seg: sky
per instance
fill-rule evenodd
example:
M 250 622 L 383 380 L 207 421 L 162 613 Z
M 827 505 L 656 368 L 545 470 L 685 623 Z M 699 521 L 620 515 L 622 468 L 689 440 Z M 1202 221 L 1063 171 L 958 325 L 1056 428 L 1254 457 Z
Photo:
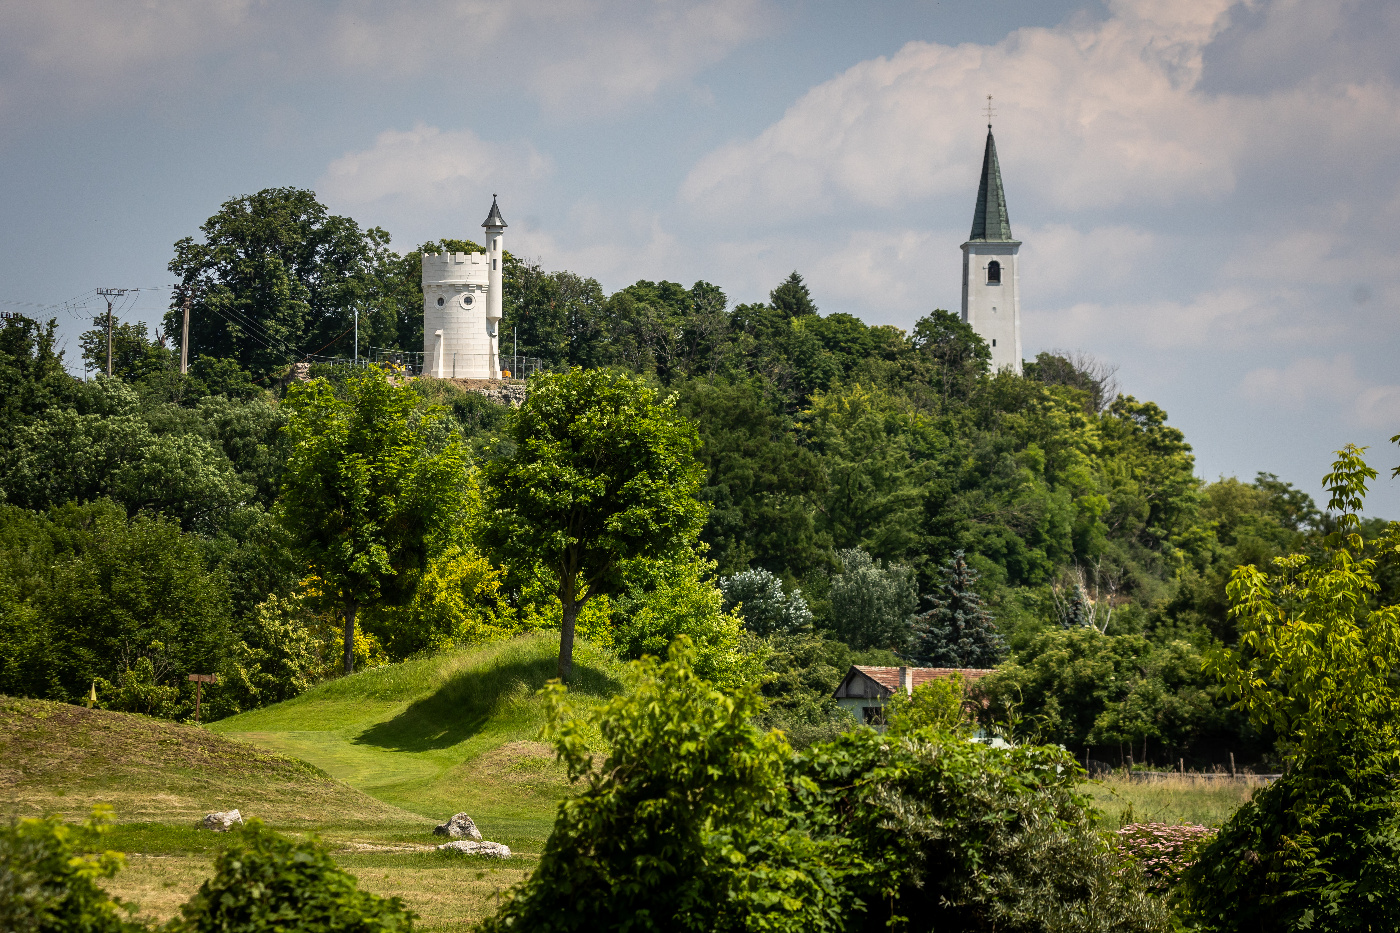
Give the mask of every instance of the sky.
M 77 336 L 100 309 L 94 288 L 141 288 L 117 301 L 124 317 L 157 323 L 169 298 L 171 244 L 198 231 L 225 200 L 274 186 L 310 187 L 333 212 L 388 230 L 400 251 L 440 237 L 475 237 L 496 193 L 513 253 L 596 278 L 610 292 L 640 279 L 717 283 L 733 302 L 759 301 L 794 268 L 805 276 L 820 309 L 907 328 L 933 308 L 959 310 L 961 245 L 971 225 L 989 96 L 1013 232 L 1021 241 L 1023 349 L 1083 352 L 1116 367 L 1123 392 L 1159 403 L 1193 446 L 1202 478 L 1272 472 L 1318 496 L 1335 449 L 1365 444 L 1378 471 L 1367 513 L 1400 519 L 1399 447 L 1400 422 L 1400 5 L 1386 0 L 885 0 L 869 4 L 822 0 L 422 0 L 415 2 L 224 0 L 0 0 L 0 309 L 58 318 L 71 369 L 81 370 Z

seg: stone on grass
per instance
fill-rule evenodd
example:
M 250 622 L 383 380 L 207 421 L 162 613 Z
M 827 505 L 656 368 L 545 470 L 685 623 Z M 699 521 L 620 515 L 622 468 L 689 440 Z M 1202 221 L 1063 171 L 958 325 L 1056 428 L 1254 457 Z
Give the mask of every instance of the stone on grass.
M 481 841 L 482 837 L 473 820 L 465 813 L 457 813 L 447 822 L 436 827 L 433 831 L 434 835 L 446 836 L 452 839 L 469 839 Z
M 243 819 L 238 809 L 230 809 L 232 810 L 210 813 L 204 817 L 200 824 L 200 828 L 220 832 L 230 831 L 234 826 L 243 824 Z
M 458 840 L 437 846 L 437 850 L 449 850 L 474 855 L 492 858 L 507 859 L 511 857 L 511 851 L 507 845 L 489 841 Z

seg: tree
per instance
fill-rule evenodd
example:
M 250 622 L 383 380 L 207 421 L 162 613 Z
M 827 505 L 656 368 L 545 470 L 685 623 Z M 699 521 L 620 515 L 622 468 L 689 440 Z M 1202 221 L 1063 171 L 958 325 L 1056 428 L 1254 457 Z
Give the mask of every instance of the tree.
M 344 672 L 352 673 L 356 613 L 361 606 L 408 599 L 437 542 L 447 534 L 463 507 L 467 476 L 467 457 L 442 408 L 418 407 L 418 396 L 409 388 L 393 385 L 382 371 L 373 366 L 347 382 L 343 399 L 322 379 L 292 387 L 285 403 L 292 413 L 286 430 L 291 449 L 275 512 L 313 573 L 324 583 L 326 595 L 341 609 L 344 621 Z
M 991 357 L 990 348 L 971 326 L 952 313 L 939 308 L 915 323 L 913 338 L 914 345 L 919 352 L 934 362 L 936 385 L 942 399 L 967 399 L 980 378 L 988 373 Z
M 582 717 L 567 715 L 562 685 L 550 685 L 547 730 L 572 782 L 584 785 L 562 803 L 536 870 L 509 893 L 500 910 L 481 926 L 488 933 L 512 930 L 552 933 L 567 931 L 725 931 L 832 931 L 844 929 L 840 879 L 851 854 L 838 843 L 815 843 L 782 815 L 784 767 L 791 753 L 780 734 L 760 730 L 753 722 L 761 703 L 751 688 L 730 696 L 695 676 L 689 640 L 679 639 L 664 664 L 654 657 L 633 663 L 630 689 Z M 609 752 L 600 762 L 592 751 L 600 734 Z
M 844 570 L 832 578 L 830 595 L 833 632 L 853 648 L 884 648 L 901 652 L 907 647 L 912 633 L 913 614 L 917 606 L 917 591 L 913 573 L 907 566 L 894 563 L 887 564 L 874 560 L 865 551 L 854 549 L 837 552 Z
M 773 307 L 789 318 L 817 315 L 818 310 L 801 275 L 794 270 L 784 282 L 770 292 L 770 301 Z
M 1242 631 L 1236 648 L 1215 650 L 1207 665 L 1257 727 L 1277 730 L 1290 756 L 1290 772 L 1257 794 L 1228 820 L 1187 877 L 1190 906 L 1210 929 L 1225 931 L 1263 929 L 1365 930 L 1398 928 L 1400 911 L 1394 895 L 1400 876 L 1400 690 L 1394 671 L 1400 668 L 1400 605 L 1375 605 L 1377 559 L 1369 556 L 1359 530 L 1367 483 L 1378 475 L 1361 457 L 1362 450 L 1350 445 L 1339 452 L 1332 471 L 1324 478 L 1338 529 L 1324 539 L 1320 554 L 1297 553 L 1276 559 L 1272 575 L 1250 565 L 1236 568 L 1229 585 L 1230 605 Z M 1400 548 L 1400 524 L 1390 523 L 1379 550 L 1393 556 Z
M 1005 644 L 975 587 L 978 575 L 968 566 L 963 552 L 958 550 L 942 569 L 943 581 L 931 598 L 932 608 L 918 617 L 915 623 L 915 639 L 912 654 L 922 665 L 964 668 L 992 668 L 1005 654 Z
M 540 565 L 554 578 L 562 610 L 559 674 L 566 681 L 570 675 L 575 624 L 582 606 L 594 596 L 620 591 L 624 561 L 660 557 L 692 542 L 705 518 L 705 508 L 695 497 L 704 476 L 696 458 L 698 440 L 694 424 L 677 413 L 672 399 L 662 400 L 641 381 L 617 372 L 576 370 L 537 377 L 507 433 L 515 448 L 511 456 L 489 462 L 484 469 L 486 484 L 486 542 L 507 564 Z
M 790 595 L 784 593 L 781 580 L 769 571 L 756 569 L 728 576 L 719 581 L 725 611 L 730 612 L 737 608 L 744 619 L 745 628 L 757 635 L 767 637 L 775 634 L 792 635 L 810 630 L 813 616 L 799 589 L 794 589 Z
M 310 190 L 278 188 L 230 199 L 201 227 L 205 243 L 186 237 L 177 242 L 169 270 L 182 280 L 164 320 L 167 334 L 181 333 L 184 297 L 190 297 L 190 343 L 196 354 L 236 359 L 240 367 L 259 377 L 305 354 L 332 352 L 348 357 L 354 351 L 346 331 L 352 328 L 355 308 L 361 309 L 361 338 L 384 346 L 397 341 L 398 308 L 403 302 L 390 270 L 389 234 L 378 228 L 362 230 L 352 218 L 331 215 Z

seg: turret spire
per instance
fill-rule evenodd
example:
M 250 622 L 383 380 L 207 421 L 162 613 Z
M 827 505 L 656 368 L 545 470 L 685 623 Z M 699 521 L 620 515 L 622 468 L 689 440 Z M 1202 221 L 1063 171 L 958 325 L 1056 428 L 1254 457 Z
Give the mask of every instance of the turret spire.
M 1013 241 L 993 134 L 989 124 L 979 189 L 972 228 L 969 240 L 974 241 L 1005 242 Z
M 493 201 L 491 209 L 486 220 L 482 225 L 484 227 L 499 227 L 503 228 L 507 226 L 499 210 L 495 194 L 493 194 Z

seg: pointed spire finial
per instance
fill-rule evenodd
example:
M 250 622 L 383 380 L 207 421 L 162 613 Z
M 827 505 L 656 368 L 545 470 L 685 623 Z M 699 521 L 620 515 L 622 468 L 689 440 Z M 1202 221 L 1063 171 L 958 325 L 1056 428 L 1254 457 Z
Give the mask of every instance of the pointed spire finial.
M 986 109 L 986 114 L 988 122 L 988 129 L 992 130 L 992 120 L 995 115 L 995 113 L 992 102 L 994 97 L 989 93 L 986 97 L 987 102 Z
M 497 196 L 493 192 L 493 203 L 489 214 L 486 220 L 482 225 L 484 227 L 499 227 L 503 228 L 507 226 L 499 210 L 497 202 Z

